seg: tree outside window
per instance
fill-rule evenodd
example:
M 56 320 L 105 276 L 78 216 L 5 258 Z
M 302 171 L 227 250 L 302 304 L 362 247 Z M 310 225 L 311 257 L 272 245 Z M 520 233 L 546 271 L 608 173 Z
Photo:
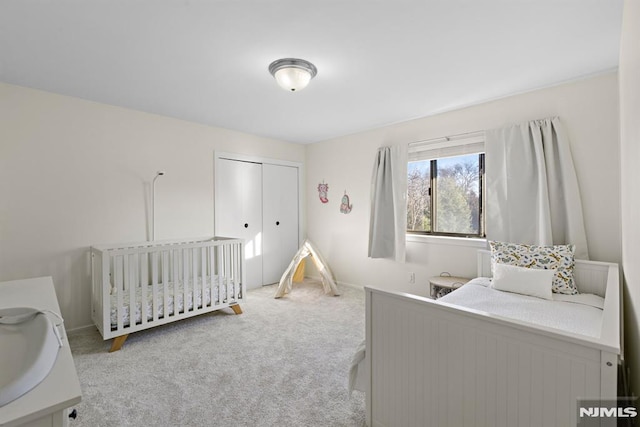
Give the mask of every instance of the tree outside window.
M 483 204 L 483 193 L 482 189 L 484 168 L 484 154 L 472 154 L 434 159 L 408 162 L 407 228 L 409 232 L 438 235 L 452 235 L 474 237 L 484 237 Z

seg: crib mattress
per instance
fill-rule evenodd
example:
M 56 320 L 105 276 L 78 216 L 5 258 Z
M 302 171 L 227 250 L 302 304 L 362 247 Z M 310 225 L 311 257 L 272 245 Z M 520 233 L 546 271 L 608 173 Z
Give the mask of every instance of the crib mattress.
M 239 285 L 235 290 L 233 283 L 226 284 L 226 280 L 222 280 L 222 286 L 217 276 L 210 285 L 207 278 L 203 296 L 202 279 L 198 280 L 195 287 L 195 304 L 198 308 L 223 303 L 236 300 L 241 297 L 236 295 L 240 292 Z M 161 282 L 157 287 L 156 304 L 153 304 L 153 288 L 150 284 L 146 290 L 146 301 L 144 305 L 144 312 L 148 322 L 154 319 L 154 305 L 159 319 L 164 317 L 165 303 L 165 286 Z M 185 308 L 185 291 L 183 282 L 177 283 L 177 292 L 173 282 L 169 282 L 166 290 L 167 298 L 167 309 L 168 315 L 184 312 Z M 124 291 L 122 297 L 122 307 L 120 311 L 124 326 L 129 326 L 131 321 L 130 296 L 129 291 Z M 112 331 L 117 328 L 118 314 L 118 297 L 116 293 L 110 296 L 110 319 Z M 135 292 L 135 324 L 141 323 L 143 314 L 142 287 L 138 287 Z M 192 310 L 194 306 L 193 286 L 190 281 L 187 286 L 186 311 Z

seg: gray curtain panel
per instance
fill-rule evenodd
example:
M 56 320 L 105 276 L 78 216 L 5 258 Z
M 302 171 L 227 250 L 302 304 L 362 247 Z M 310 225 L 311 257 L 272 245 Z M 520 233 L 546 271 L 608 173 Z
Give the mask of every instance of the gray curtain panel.
M 488 239 L 536 245 L 576 244 L 576 258 L 589 259 L 580 193 L 567 135 L 559 119 L 554 117 L 519 124 L 486 132 L 485 146 L 487 191 L 486 228 Z
M 386 258 L 393 259 L 399 262 L 404 262 L 405 258 L 406 224 L 406 196 L 407 174 L 407 145 L 402 145 L 390 147 L 382 147 L 378 149 L 374 163 L 372 181 L 369 244 L 368 256 L 372 258 Z

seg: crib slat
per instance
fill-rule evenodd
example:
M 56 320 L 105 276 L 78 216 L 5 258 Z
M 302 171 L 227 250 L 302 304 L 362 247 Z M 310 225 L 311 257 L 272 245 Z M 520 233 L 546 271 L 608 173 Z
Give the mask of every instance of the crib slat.
M 220 252 L 220 301 L 221 304 L 227 302 L 227 284 L 225 280 L 227 276 L 227 263 L 225 257 L 225 247 L 221 245 L 218 249 Z
M 148 289 L 147 274 L 148 269 L 145 261 L 147 254 L 140 254 L 137 264 L 139 275 L 139 279 L 136 285 L 141 291 L 141 296 L 140 300 L 141 304 L 141 323 L 146 326 L 147 323 L 147 315 L 148 297 L 147 293 Z M 152 304 L 150 309 L 153 310 Z
M 236 249 L 234 245 L 230 245 L 230 272 L 231 294 L 229 298 L 229 302 L 237 300 L 237 296 L 235 284 L 236 260 Z
M 213 304 L 213 297 L 214 275 L 212 259 L 212 255 L 213 247 L 206 247 L 206 253 L 207 273 L 208 281 L 207 288 L 209 293 L 208 306 L 210 308 Z
M 196 266 L 194 277 L 194 307 L 197 307 L 199 310 L 205 308 L 204 299 L 204 279 L 203 274 L 204 266 L 202 261 L 204 257 L 203 254 L 203 249 L 193 248 L 194 265 Z M 198 295 L 202 296 L 198 302 Z
M 222 291 L 223 273 L 224 275 L 223 268 L 223 247 L 221 246 L 216 247 L 217 253 L 217 270 L 218 274 L 217 281 L 218 296 L 217 301 L 218 306 L 222 301 Z
M 188 306 L 189 302 L 188 300 L 189 278 L 189 264 L 188 257 L 189 253 L 187 249 L 182 249 L 182 262 L 183 280 L 182 284 L 183 290 L 183 313 L 187 314 L 188 310 Z
M 235 290 L 236 294 L 236 300 L 242 299 L 242 291 L 240 288 L 240 272 L 241 272 L 240 268 L 242 257 L 241 245 L 237 243 L 233 246 L 235 250 L 235 256 L 236 268 L 233 273 L 233 286 Z
M 167 318 L 169 315 L 168 299 L 169 287 L 169 274 L 170 262 L 169 251 L 163 251 L 162 264 L 162 296 L 164 304 L 163 318 Z
M 197 248 L 192 248 L 190 252 L 191 252 L 191 279 L 192 287 L 191 294 L 192 307 L 193 312 L 198 311 L 197 298 L 198 280 L 197 265 L 198 261 L 197 252 L 198 254 Z
M 245 249 L 244 244 L 240 244 L 240 256 L 239 261 L 241 265 L 240 279 L 241 289 L 241 298 L 244 298 L 245 293 L 246 289 L 246 272 L 245 265 L 246 267 L 245 260 Z
M 207 266 L 209 273 L 209 307 L 215 306 L 215 302 L 213 300 L 213 296 L 215 284 L 216 277 L 215 266 L 213 260 L 213 255 L 214 247 L 207 247 Z
M 231 271 L 230 257 L 231 253 L 229 246 L 224 246 L 224 250 L 225 256 L 224 255 L 225 267 L 225 302 L 229 304 L 230 300 L 229 283 Z
M 228 302 L 232 303 L 235 298 L 235 290 L 233 282 L 234 262 L 234 250 L 233 246 L 229 246 L 229 277 Z
M 242 246 L 239 242 L 235 245 L 236 251 L 236 270 L 233 276 L 235 282 L 236 290 L 236 298 L 238 299 L 242 298 L 242 286 L 241 288 L 242 282 Z
M 173 263 L 172 262 L 173 268 L 173 311 L 172 315 L 176 317 L 179 313 L 178 299 L 179 291 L 180 269 L 180 249 L 176 249 L 172 251 Z
M 231 277 L 232 275 L 233 297 L 236 302 L 238 299 L 238 289 L 237 285 L 238 269 L 238 248 L 236 244 L 232 244 L 231 247 L 232 256 L 231 254 L 232 262 L 232 272 Z
M 210 290 L 211 294 L 210 296 L 211 306 L 216 306 L 215 299 L 215 294 L 214 296 L 217 280 L 217 275 L 216 264 L 215 251 L 216 249 L 215 246 L 208 248 L 209 254 L 209 260 L 210 282 Z
M 126 255 L 122 257 L 123 273 L 123 313 L 127 313 L 126 312 L 127 305 L 129 305 L 129 310 L 128 317 L 129 315 L 129 320 L 128 324 L 130 325 L 131 315 L 131 306 L 130 308 L 131 299 L 129 293 L 130 288 L 129 283 L 129 257 L 130 256 Z M 125 329 L 127 326 L 126 318 L 122 317 Z
M 211 298 L 213 294 L 212 291 L 213 272 L 211 268 L 210 256 L 211 248 L 207 247 L 208 248 L 204 248 L 203 261 L 204 266 L 205 264 L 206 272 L 206 289 L 209 295 L 207 302 L 207 307 L 211 307 Z M 203 304 L 205 297 L 203 294 Z M 203 293 L 205 289 L 203 286 Z
M 235 298 L 235 290 L 233 284 L 234 260 L 234 250 L 233 246 L 229 246 L 228 249 L 229 252 L 228 257 L 229 266 L 228 283 L 228 302 L 232 303 Z
M 124 288 L 123 285 L 123 265 L 122 261 L 125 256 L 116 256 L 115 259 L 115 281 L 116 287 L 115 289 L 117 297 L 117 306 L 116 311 L 117 321 L 116 319 L 117 326 L 117 330 L 123 330 L 123 318 L 124 314 L 123 299 Z
M 151 305 L 153 313 L 153 321 L 157 321 L 159 316 L 158 297 L 158 260 L 159 254 L 158 250 L 151 253 L 151 271 L 152 297 L 152 301 Z
M 238 271 L 236 280 L 238 285 L 238 298 L 240 299 L 244 298 L 244 282 L 243 278 L 244 270 L 244 248 L 242 243 L 238 243 Z
M 206 254 L 207 248 L 203 247 L 200 251 L 201 280 L 202 285 L 201 288 L 201 304 L 203 310 L 208 306 L 205 296 L 205 290 L 207 286 L 206 282 L 208 274 L 207 275 Z

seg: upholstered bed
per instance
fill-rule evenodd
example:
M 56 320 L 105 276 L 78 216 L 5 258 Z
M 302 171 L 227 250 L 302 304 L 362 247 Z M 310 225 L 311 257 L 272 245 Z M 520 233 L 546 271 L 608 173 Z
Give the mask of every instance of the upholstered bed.
M 367 422 L 369 426 L 505 426 L 528 425 L 561 426 L 576 425 L 578 398 L 615 398 L 620 347 L 620 284 L 617 264 L 576 260 L 572 273 L 578 293 L 553 294 L 549 299 L 495 290 L 487 278 L 492 276 L 490 251 L 478 251 L 478 276 L 485 279 L 476 279 L 437 301 L 413 295 L 366 288 L 366 348 L 360 354 L 366 354 L 350 382 L 366 389 Z

